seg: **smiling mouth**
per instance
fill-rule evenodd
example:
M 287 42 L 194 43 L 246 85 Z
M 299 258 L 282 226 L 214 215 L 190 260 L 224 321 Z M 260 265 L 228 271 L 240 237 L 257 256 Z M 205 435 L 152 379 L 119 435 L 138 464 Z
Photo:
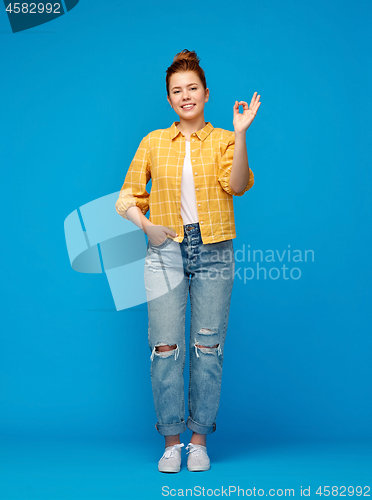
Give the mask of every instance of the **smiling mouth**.
M 184 105 L 180 107 L 183 109 L 192 109 L 195 105 L 196 104 L 191 104 L 189 105 Z

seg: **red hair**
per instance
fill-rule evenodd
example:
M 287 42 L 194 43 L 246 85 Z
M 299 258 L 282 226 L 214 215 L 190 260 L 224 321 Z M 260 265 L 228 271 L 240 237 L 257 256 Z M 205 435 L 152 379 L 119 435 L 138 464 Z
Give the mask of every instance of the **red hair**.
M 184 49 L 174 57 L 173 61 L 166 71 L 166 90 L 169 97 L 169 84 L 170 78 L 173 74 L 178 73 L 185 71 L 194 71 L 199 77 L 205 90 L 207 86 L 204 70 L 200 67 L 199 63 L 200 59 L 197 55 L 195 51 L 191 51 Z

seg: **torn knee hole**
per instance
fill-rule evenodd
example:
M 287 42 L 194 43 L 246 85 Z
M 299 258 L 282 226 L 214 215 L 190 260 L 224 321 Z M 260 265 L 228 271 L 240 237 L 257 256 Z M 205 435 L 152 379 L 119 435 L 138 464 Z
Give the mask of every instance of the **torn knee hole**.
M 161 352 L 173 350 L 177 348 L 177 344 L 169 345 L 160 344 L 155 346 L 156 350 L 157 351 Z
M 221 355 L 222 351 L 220 344 L 218 343 L 212 346 L 206 346 L 197 342 L 196 338 L 195 340 L 194 346 L 195 348 L 195 353 L 197 357 L 200 357 L 198 350 L 205 354 Z
M 218 328 L 211 328 L 213 329 L 205 328 L 201 328 L 198 333 L 202 335 L 212 335 L 217 334 L 218 330 Z
M 179 354 L 179 348 L 177 344 L 169 345 L 170 344 L 160 343 L 156 345 L 155 345 L 152 351 L 151 358 L 150 356 L 151 361 L 154 359 L 155 355 L 160 358 L 164 358 L 162 359 L 168 358 L 174 355 L 174 359 L 176 360 L 178 358 Z

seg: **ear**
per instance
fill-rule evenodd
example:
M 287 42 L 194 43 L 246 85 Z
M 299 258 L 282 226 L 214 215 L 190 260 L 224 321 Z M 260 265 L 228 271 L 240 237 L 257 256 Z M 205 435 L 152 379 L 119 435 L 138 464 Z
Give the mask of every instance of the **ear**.
M 205 102 L 208 102 L 209 98 L 209 88 L 205 89 Z
M 167 94 L 167 99 L 169 103 L 171 106 L 172 108 L 172 104 L 170 99 L 168 95 Z

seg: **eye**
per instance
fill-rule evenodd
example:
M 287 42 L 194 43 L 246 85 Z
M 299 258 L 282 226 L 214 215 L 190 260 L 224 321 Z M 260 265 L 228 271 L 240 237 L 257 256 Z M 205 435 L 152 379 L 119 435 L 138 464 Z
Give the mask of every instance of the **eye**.
M 175 91 L 173 92 L 174 94 L 179 93 L 179 91 Z
M 197 87 L 193 87 L 193 88 L 190 89 L 192 90 L 197 90 Z

